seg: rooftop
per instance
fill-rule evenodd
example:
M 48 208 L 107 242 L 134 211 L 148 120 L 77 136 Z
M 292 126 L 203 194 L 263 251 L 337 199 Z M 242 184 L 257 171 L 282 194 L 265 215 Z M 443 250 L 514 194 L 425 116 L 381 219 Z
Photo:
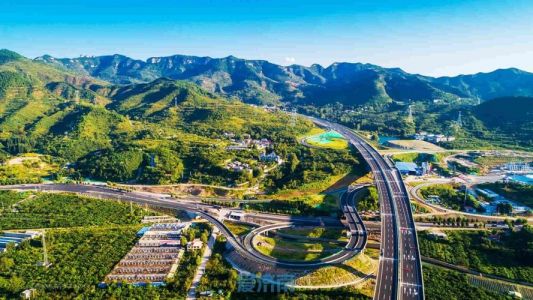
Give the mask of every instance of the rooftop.
M 395 164 L 397 169 L 400 171 L 417 172 L 417 169 L 418 167 L 416 163 L 408 162 L 396 162 Z

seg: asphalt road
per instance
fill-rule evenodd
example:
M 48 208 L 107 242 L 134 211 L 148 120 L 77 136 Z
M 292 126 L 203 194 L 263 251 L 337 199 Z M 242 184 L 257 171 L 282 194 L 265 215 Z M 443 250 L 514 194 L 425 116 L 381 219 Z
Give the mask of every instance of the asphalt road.
M 256 236 L 266 232 L 278 229 L 301 225 L 304 223 L 292 222 L 278 223 L 260 227 L 253 230 L 245 236 L 243 243 L 247 251 L 255 256 L 261 257 L 264 260 L 269 260 L 271 265 L 283 267 L 301 268 L 318 267 L 326 265 L 337 264 L 341 263 L 353 257 L 361 252 L 365 248 L 367 240 L 366 230 L 362 220 L 358 214 L 355 208 L 354 198 L 358 190 L 345 192 L 341 197 L 341 207 L 344 214 L 350 235 L 347 244 L 342 250 L 327 257 L 320 259 L 306 262 L 280 259 L 265 255 L 255 249 L 254 240 Z
M 114 199 L 127 202 L 130 201 L 139 204 L 145 204 L 162 208 L 184 210 L 195 212 L 218 228 L 222 234 L 226 237 L 231 246 L 242 255 L 247 258 L 257 262 L 280 267 L 300 269 L 305 269 L 339 263 L 354 256 L 357 252 L 351 250 L 347 251 L 342 251 L 342 255 L 334 256 L 330 257 L 318 262 L 290 262 L 278 261 L 255 251 L 249 251 L 237 237 L 217 218 L 212 215 L 216 210 L 213 205 L 189 201 L 178 201 L 163 195 L 140 192 L 128 192 L 104 186 L 85 185 L 77 184 L 24 184 L 22 185 L 0 186 L 0 189 L 31 191 L 68 192 L 96 197 L 100 197 L 108 199 Z M 332 219 L 326 219 L 330 222 L 324 222 L 324 219 L 313 217 L 296 217 L 254 213 L 254 216 L 260 215 L 263 219 L 277 222 L 285 220 L 302 225 L 324 226 L 326 224 L 333 224 Z M 361 242 L 354 244 L 363 247 L 366 243 L 366 234 L 362 221 L 354 210 L 348 217 L 353 219 L 359 218 L 360 223 L 363 227 L 359 229 L 363 234 L 360 240 L 365 242 L 361 246 Z
M 372 170 L 380 201 L 381 226 L 381 237 L 380 260 L 375 291 L 374 299 L 424 299 L 421 259 L 417 239 L 415 225 L 409 201 L 409 195 L 398 171 L 390 161 L 382 157 L 378 152 L 359 136 L 344 126 L 319 119 L 309 117 L 312 121 L 321 126 L 335 130 L 344 136 L 360 153 Z
M 492 221 L 498 221 L 513 220 L 524 217 L 504 216 L 497 216 L 480 214 L 472 213 L 468 213 L 463 211 L 459 211 L 447 208 L 440 205 L 432 204 L 427 202 L 419 193 L 420 189 L 440 183 L 440 182 L 430 182 L 424 183 L 411 188 L 410 193 L 413 198 L 435 210 L 439 213 L 444 214 L 453 214 L 462 215 L 471 218 L 475 218 L 479 220 Z M 533 223 L 533 217 L 525 217 L 525 218 L 529 223 Z

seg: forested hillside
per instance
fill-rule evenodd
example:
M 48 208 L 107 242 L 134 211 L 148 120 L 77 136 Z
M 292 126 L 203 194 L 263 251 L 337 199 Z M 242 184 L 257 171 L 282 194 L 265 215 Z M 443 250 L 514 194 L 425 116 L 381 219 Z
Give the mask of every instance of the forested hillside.
M 533 74 L 516 69 L 506 69 L 485 73 L 437 78 L 408 73 L 398 68 L 385 68 L 370 64 L 338 62 L 326 67 L 314 64 L 308 67 L 299 65 L 281 66 L 262 60 L 249 60 L 237 58 L 233 56 L 218 58 L 177 55 L 165 57 L 153 57 L 143 61 L 116 54 L 105 56 L 70 58 L 56 58 L 46 55 L 35 59 L 40 61 L 88 76 L 93 76 L 117 84 L 126 84 L 148 82 L 164 77 L 193 82 L 212 92 L 239 98 L 245 102 L 256 103 L 297 103 L 301 105 L 322 105 L 338 103 L 351 106 L 362 105 L 380 105 L 396 101 L 404 102 L 419 101 L 430 103 L 435 100 L 447 101 L 465 98 L 485 100 L 506 96 L 533 96 Z
M 533 96 L 533 74 L 516 69 L 504 69 L 486 73 L 436 78 L 408 73 L 398 68 L 384 68 L 376 65 L 356 63 L 335 63 L 327 67 L 316 65 L 308 67 L 296 65 L 282 66 L 259 60 L 247 60 L 234 57 L 216 58 L 176 55 L 167 57 L 156 57 L 143 61 L 119 55 L 94 57 L 83 57 L 72 59 L 57 59 L 50 56 L 38 57 L 37 61 L 75 72 L 84 76 L 93 76 L 115 83 L 139 83 L 156 81 L 161 86 L 165 86 L 165 78 L 185 80 L 200 85 L 211 97 L 228 96 L 245 102 L 276 104 L 298 109 L 302 112 L 333 119 L 357 129 L 376 132 L 382 135 L 408 136 L 418 131 L 425 131 L 452 135 L 458 138 L 455 142 L 445 146 L 457 148 L 503 146 L 508 147 L 531 148 L 533 144 L 527 129 L 531 125 L 523 119 L 495 126 L 489 117 L 482 117 L 476 106 L 497 97 L 502 97 L 498 105 L 503 105 L 510 109 L 519 109 L 520 104 L 515 101 L 509 101 L 504 105 L 505 99 L 520 96 Z M 176 87 L 161 90 L 160 94 L 148 95 L 141 89 L 147 88 L 154 83 L 135 85 L 135 92 L 129 87 L 115 87 L 107 90 L 108 95 L 114 94 L 119 101 L 111 106 L 133 117 L 158 119 L 175 124 L 179 123 L 177 117 L 164 108 L 183 102 L 206 101 L 192 98 Z M 463 121 L 461 126 L 454 126 L 461 112 Z M 407 122 L 409 106 L 413 113 L 413 119 Z M 524 132 L 515 132 L 513 128 L 525 128 Z M 183 121 L 191 121 L 187 116 Z
M 77 179 L 84 177 L 122 182 L 163 183 L 192 182 L 227 185 L 256 182 L 264 177 L 262 169 L 274 167 L 259 161 L 259 155 L 265 151 L 275 151 L 284 160 L 301 155 L 297 137 L 309 131 L 314 126 L 309 122 L 283 113 L 250 106 L 236 100 L 230 100 L 207 91 L 192 83 L 161 78 L 149 83 L 116 86 L 90 78 L 77 75 L 40 62 L 35 62 L 5 51 L 5 63 L 0 65 L 2 94 L 0 102 L 0 143 L 4 160 L 22 153 L 33 152 L 51 155 L 66 167 L 60 170 L 55 176 Z M 251 141 L 265 139 L 270 145 L 267 150 L 253 146 L 243 151 L 230 151 L 225 148 L 233 143 L 247 139 Z M 276 176 L 267 181 L 267 188 L 283 188 L 289 180 L 284 178 L 291 169 L 285 168 L 276 172 Z M 236 172 L 225 166 L 232 161 L 245 162 L 253 172 Z M 314 179 L 290 175 L 291 185 Z M 328 167 L 320 164 L 314 166 L 318 170 Z
M 518 143 L 522 142 L 526 144 L 533 145 L 533 98 L 529 97 L 504 97 L 485 102 L 474 108 L 473 114 L 490 130 L 494 132 L 500 132 L 507 135 Z

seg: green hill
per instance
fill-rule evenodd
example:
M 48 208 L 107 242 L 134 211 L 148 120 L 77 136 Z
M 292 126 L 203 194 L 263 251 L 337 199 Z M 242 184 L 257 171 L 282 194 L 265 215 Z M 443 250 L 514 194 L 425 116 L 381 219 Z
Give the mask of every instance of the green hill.
M 26 152 L 45 142 L 53 142 L 49 135 L 65 135 L 70 128 L 61 128 L 57 123 L 79 110 L 74 108 L 79 105 L 88 103 L 109 102 L 105 97 L 98 95 L 87 88 L 105 85 L 102 81 L 85 76 L 80 76 L 71 72 L 25 58 L 13 52 L 1 50 L 0 58 L 0 139 L 6 151 L 13 153 Z M 75 153 L 71 153 L 71 157 L 77 156 Z
M 296 187 L 325 177 L 311 174 L 328 174 L 328 169 L 340 173 L 349 171 L 348 154 L 333 151 L 322 156 L 299 145 L 297 139 L 314 127 L 310 123 L 282 112 L 270 112 L 221 95 L 244 92 L 227 86 L 218 91 L 209 91 L 191 82 L 162 78 L 146 83 L 115 85 L 90 77 L 81 70 L 68 68 L 62 64 L 32 60 L 4 51 L 0 72 L 0 159 L 30 151 L 51 155 L 70 168 L 61 170 L 59 177 L 79 178 L 87 176 L 95 179 L 152 183 L 194 182 L 229 185 L 261 181 L 267 186 L 280 189 Z M 459 138 L 450 147 L 492 146 L 486 141 L 500 145 L 532 148 L 530 98 L 504 98 L 486 102 L 476 107 L 433 87 L 427 78 L 408 74 L 398 69 L 386 69 L 371 65 L 353 64 L 337 64 L 329 68 L 292 66 L 290 71 L 299 74 L 308 84 L 287 73 L 277 74 L 278 67 L 266 62 L 244 66 L 238 66 L 244 61 L 231 57 L 222 61 L 206 61 L 225 71 L 230 71 L 249 84 L 248 77 L 267 76 L 275 77 L 276 81 L 295 80 L 301 83 L 297 106 L 303 98 L 317 106 L 305 106 L 306 112 L 333 119 L 355 128 L 404 135 L 412 134 L 417 130 L 451 133 Z M 258 139 L 267 138 L 274 143 L 273 149 L 286 161 L 293 161 L 292 167 L 277 169 L 268 176 L 262 176 L 263 165 L 256 160 L 262 150 L 252 147 L 247 151 L 233 152 L 225 149 L 232 143 L 230 136 L 237 140 L 247 138 Z M 413 101 L 414 122 L 406 121 L 407 98 L 449 97 L 448 101 L 436 104 L 427 100 Z M 248 164 L 253 172 L 234 172 L 225 167 L 234 160 Z M 351 105 L 325 104 L 328 100 L 376 104 L 355 111 Z M 463 114 L 463 126 L 459 128 L 453 124 L 460 110 Z M 257 91 L 276 86 L 264 83 Z M 214 79 L 221 74 L 202 75 Z M 124 58 L 114 57 L 115 62 Z
M 15 52 L 5 49 L 0 49 L 0 64 L 3 64 L 11 61 L 15 61 L 24 59 L 25 58 L 21 55 Z
M 533 145 L 533 98 L 529 97 L 504 97 L 487 101 L 474 108 L 473 113 L 488 129 L 506 136 L 510 141 L 511 145 L 518 143 L 529 145 Z
M 247 173 L 232 172 L 223 167 L 227 162 L 236 158 L 257 164 L 259 150 L 244 151 L 239 153 L 229 152 L 224 148 L 232 142 L 223 135 L 228 132 L 238 138 L 248 135 L 255 139 L 266 138 L 276 142 L 287 156 L 296 143 L 296 137 L 310 130 L 312 124 L 302 120 L 291 121 L 291 117 L 283 113 L 270 112 L 221 97 L 207 91 L 192 83 L 161 78 L 149 83 L 115 86 L 65 70 L 56 66 L 20 57 L 0 65 L 0 86 L 3 92 L 0 96 L 0 145 L 3 152 L 13 155 L 29 152 L 48 154 L 70 163 L 71 168 L 62 170 L 60 175 L 75 178 L 86 176 L 102 180 L 130 181 L 156 183 L 176 183 L 185 177 L 194 182 L 229 184 L 247 180 Z

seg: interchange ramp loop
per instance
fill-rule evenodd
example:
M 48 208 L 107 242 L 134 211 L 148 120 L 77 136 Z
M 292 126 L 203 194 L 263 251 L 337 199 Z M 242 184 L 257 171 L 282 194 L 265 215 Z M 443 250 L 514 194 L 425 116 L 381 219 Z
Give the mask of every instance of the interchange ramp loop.
M 254 238 L 263 233 L 273 230 L 284 228 L 313 224 L 313 222 L 301 223 L 303 222 L 287 222 L 268 225 L 257 228 L 253 230 L 244 237 L 244 246 L 248 252 L 264 261 L 268 261 L 271 265 L 290 268 L 313 268 L 343 263 L 343 262 L 352 258 L 362 252 L 367 243 L 367 232 L 362 220 L 355 208 L 354 197 L 359 190 L 355 190 L 350 192 L 345 192 L 341 197 L 341 205 L 348 224 L 348 229 L 350 233 L 349 240 L 343 249 L 331 255 L 321 259 L 308 262 L 279 259 L 266 255 L 257 250 L 254 243 Z M 316 220 L 315 225 L 321 224 Z
M 273 266 L 300 269 L 306 269 L 341 263 L 346 260 L 351 258 L 359 253 L 366 245 L 366 240 L 367 234 L 361 219 L 354 208 L 350 211 L 346 217 L 351 219 L 355 225 L 356 220 L 361 227 L 357 229 L 360 234 L 351 236 L 348 244 L 346 248 L 320 261 L 312 262 L 297 262 L 279 261 L 264 255 L 256 251 L 249 251 L 250 248 L 243 244 L 238 237 L 234 235 L 224 223 L 216 217 L 212 216 L 207 208 L 211 208 L 213 205 L 187 202 L 179 202 L 156 194 L 132 192 L 127 192 L 103 186 L 99 186 L 75 184 L 30 184 L 26 185 L 1 186 L 0 189 L 7 189 L 27 191 L 60 192 L 74 193 L 84 195 L 98 196 L 121 201 L 132 202 L 139 204 L 145 204 L 161 208 L 185 210 L 196 213 L 217 227 L 226 238 L 230 245 L 241 255 L 253 261 Z M 319 226 L 322 222 L 316 219 L 309 219 L 295 218 L 296 224 L 311 225 Z M 347 204 L 353 206 L 353 195 L 355 195 L 355 191 L 343 194 L 343 203 L 348 203 L 345 201 L 352 201 L 352 204 Z

